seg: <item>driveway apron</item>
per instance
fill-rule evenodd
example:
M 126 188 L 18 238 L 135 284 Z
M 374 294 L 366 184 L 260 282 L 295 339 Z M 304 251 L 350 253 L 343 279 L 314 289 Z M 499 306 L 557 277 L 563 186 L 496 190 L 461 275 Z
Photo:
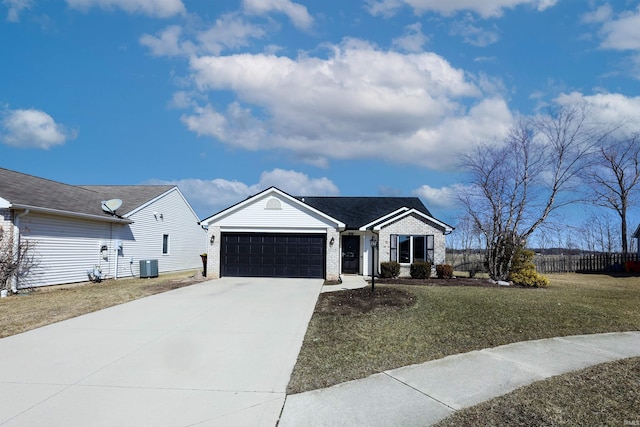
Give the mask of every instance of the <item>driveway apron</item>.
M 275 426 L 284 402 L 286 388 L 322 285 L 322 280 L 296 279 L 223 278 L 167 292 L 89 314 L 0 340 L 0 397 L 0 425 L 5 426 L 227 426 Z

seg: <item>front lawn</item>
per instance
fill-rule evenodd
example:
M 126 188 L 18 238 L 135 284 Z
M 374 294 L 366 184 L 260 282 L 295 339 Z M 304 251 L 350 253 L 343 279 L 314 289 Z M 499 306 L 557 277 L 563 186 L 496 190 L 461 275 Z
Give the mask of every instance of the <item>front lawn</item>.
M 454 354 L 521 341 L 571 335 L 636 330 L 640 330 L 640 278 L 596 275 L 565 274 L 561 275 L 548 275 L 552 285 L 545 289 L 463 286 L 430 286 L 376 285 L 379 293 L 392 288 L 404 302 L 397 305 L 389 301 L 379 304 L 383 299 L 377 294 L 372 297 L 369 289 L 322 294 L 312 318 L 288 388 L 289 394 L 325 387 L 387 370 L 440 358 Z

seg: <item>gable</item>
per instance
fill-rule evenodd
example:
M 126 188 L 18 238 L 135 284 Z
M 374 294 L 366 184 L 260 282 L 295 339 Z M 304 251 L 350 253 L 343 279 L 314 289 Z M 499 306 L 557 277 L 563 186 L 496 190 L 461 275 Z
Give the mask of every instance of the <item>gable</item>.
M 203 221 L 204 224 L 225 228 L 266 229 L 295 229 L 342 228 L 345 224 L 305 204 L 277 189 L 271 188 L 244 201 Z
M 396 215 L 391 215 L 374 224 L 369 225 L 375 230 L 379 230 L 390 227 L 394 224 L 408 220 L 417 228 L 419 229 L 427 225 L 429 228 L 437 230 L 444 234 L 447 234 L 453 231 L 453 228 L 442 222 L 432 217 L 414 209 L 399 210 Z

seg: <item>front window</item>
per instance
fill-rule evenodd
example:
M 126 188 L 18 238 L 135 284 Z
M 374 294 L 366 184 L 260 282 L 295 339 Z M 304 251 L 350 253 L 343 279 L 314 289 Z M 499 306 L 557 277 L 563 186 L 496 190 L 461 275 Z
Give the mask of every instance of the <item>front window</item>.
M 410 264 L 416 262 L 424 262 L 426 261 L 433 262 L 434 256 L 434 235 L 391 235 L 390 254 L 391 261 L 396 261 L 403 264 Z

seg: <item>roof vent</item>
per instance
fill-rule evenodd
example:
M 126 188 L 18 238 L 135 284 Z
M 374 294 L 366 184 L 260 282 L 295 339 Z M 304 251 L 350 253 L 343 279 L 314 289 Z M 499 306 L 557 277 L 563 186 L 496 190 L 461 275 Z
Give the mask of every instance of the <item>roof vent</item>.
M 267 201 L 265 209 L 268 210 L 280 210 L 282 209 L 281 205 L 280 200 L 279 200 L 275 198 L 271 198 Z

